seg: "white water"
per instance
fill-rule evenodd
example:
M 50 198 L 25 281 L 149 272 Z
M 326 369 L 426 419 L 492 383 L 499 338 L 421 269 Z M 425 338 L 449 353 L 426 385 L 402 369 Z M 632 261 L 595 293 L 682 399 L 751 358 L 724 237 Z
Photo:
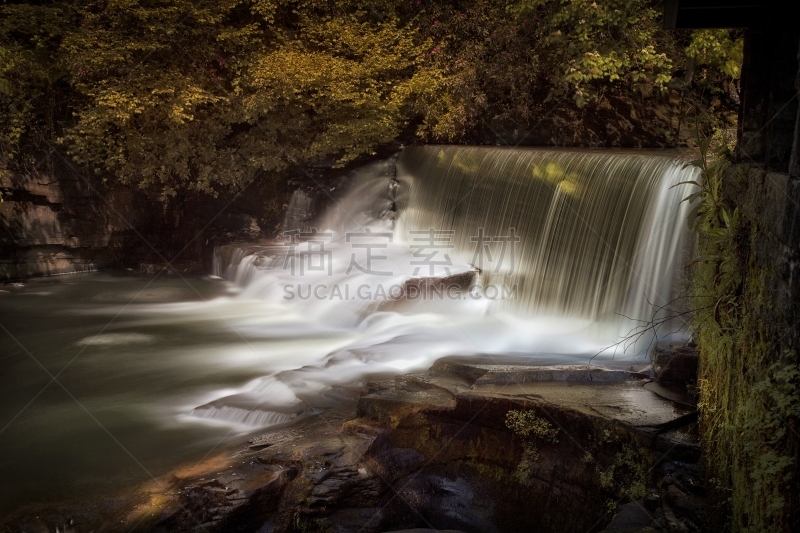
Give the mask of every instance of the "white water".
M 681 249 L 688 188 L 674 184 L 691 179 L 690 172 L 666 156 L 477 148 L 429 147 L 403 154 L 399 166 L 399 182 L 393 180 L 391 163 L 374 164 L 355 173 L 350 191 L 317 220 L 317 230 L 331 236 L 317 239 L 324 244 L 298 244 L 294 274 L 286 257 L 289 247 L 282 244 L 222 247 L 215 258 L 216 274 L 235 283 L 236 295 L 211 301 L 207 306 L 173 304 L 160 307 L 164 320 L 224 320 L 243 340 L 216 356 L 220 365 L 258 365 L 265 375 L 242 385 L 186 399 L 184 419 L 229 424 L 242 431 L 287 422 L 336 402 L 332 387 L 356 383 L 371 375 L 425 369 L 443 355 L 471 356 L 484 362 L 513 361 L 523 364 L 584 363 L 600 351 L 594 363 L 625 365 L 643 361 L 653 338 L 646 336 L 626 349 L 603 350 L 652 313 L 652 306 L 668 303 Z M 522 251 L 499 275 L 485 266 L 475 280 L 482 285 L 518 284 L 517 292 L 506 298 L 482 289 L 421 301 L 392 301 L 408 279 L 431 275 L 413 248 L 420 234 L 409 233 L 429 228 L 453 232 L 433 258 L 451 264 L 434 266 L 433 277 L 473 271 L 474 248 L 468 248 L 479 224 L 500 236 L 516 225 Z M 366 266 L 368 250 L 353 243 L 383 245 L 372 250 L 371 270 L 381 274 L 361 272 L 350 263 Z M 530 168 L 551 169 L 537 181 Z M 371 235 L 347 239 L 348 231 Z M 304 192 L 297 204 L 310 205 Z M 396 197 L 400 211 L 391 210 Z M 554 162 L 564 167 L 553 172 Z
M 118 272 L 44 278 L 6 287 L 0 297 L 0 321 L 10 334 L 0 335 L 0 514 L 32 501 L 50 502 L 95 491 L 105 493 L 164 474 L 185 461 L 202 459 L 234 435 L 289 422 L 341 402 L 344 389 L 377 374 L 387 376 L 428 367 L 439 357 L 457 355 L 483 362 L 584 363 L 636 323 L 615 314 L 647 316 L 649 301 L 662 305 L 672 292 L 672 274 L 680 270 L 681 230 L 688 205 L 679 203 L 687 188 L 670 186 L 691 176 L 668 157 L 638 154 L 448 147 L 407 149 L 399 162 L 398 183 L 389 164 L 375 164 L 354 175 L 350 188 L 337 183 L 338 204 L 312 220 L 313 198 L 298 192 L 285 225 L 291 229 L 331 231 L 323 249 L 331 252 L 331 269 L 292 273 L 284 268 L 285 245 L 222 246 L 216 257 L 218 279 L 128 275 Z M 451 257 L 450 274 L 470 272 L 476 225 L 505 236 L 513 223 L 521 240 L 514 265 L 495 270 L 487 259 L 475 280 L 481 283 L 519 283 L 518 299 L 493 300 L 460 293 L 430 301 L 390 301 L 374 295 L 401 287 L 417 268 L 411 231 L 448 230 L 454 247 L 438 251 Z M 362 267 L 366 248 L 351 248 L 346 232 L 372 230 L 374 244 L 388 244 L 372 253 L 388 257 L 372 266 L 391 274 L 383 277 L 348 269 L 353 251 Z M 624 366 L 644 361 L 648 338 L 624 352 L 606 351 L 595 363 Z M 284 299 L 286 286 L 302 284 L 304 299 Z M 308 297 L 307 285 L 324 286 L 323 300 Z M 49 378 L 55 374 L 70 396 Z M 391 233 L 392 243 L 378 237 L 378 233 Z

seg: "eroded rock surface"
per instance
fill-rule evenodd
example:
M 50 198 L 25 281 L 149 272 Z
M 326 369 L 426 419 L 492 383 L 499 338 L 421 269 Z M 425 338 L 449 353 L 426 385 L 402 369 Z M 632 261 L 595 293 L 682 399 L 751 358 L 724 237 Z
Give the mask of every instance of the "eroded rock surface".
M 173 476 L 167 489 L 151 490 L 115 522 L 147 531 L 376 532 L 427 529 L 469 532 L 560 531 L 644 531 L 696 531 L 702 521 L 702 475 L 686 459 L 697 455 L 695 437 L 682 426 L 691 423 L 690 409 L 648 391 L 639 375 L 591 367 L 515 367 L 442 360 L 429 371 L 365 385 L 355 407 L 335 409 L 253 438 L 220 465 Z

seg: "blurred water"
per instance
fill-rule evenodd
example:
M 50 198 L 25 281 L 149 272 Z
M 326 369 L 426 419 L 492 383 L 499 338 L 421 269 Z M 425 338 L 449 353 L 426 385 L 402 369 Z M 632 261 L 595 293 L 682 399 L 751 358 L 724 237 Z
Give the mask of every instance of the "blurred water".
M 151 278 L 103 274 L 87 274 L 33 280 L 20 287 L 2 287 L 11 294 L 0 295 L 0 323 L 17 339 L 0 330 L 0 511 L 27 502 L 88 495 L 150 479 L 145 470 L 157 476 L 185 460 L 202 457 L 226 434 L 226 428 L 200 426 L 179 422 L 186 403 L 194 400 L 200 390 L 238 384 L 257 375 L 256 367 L 224 363 L 224 352 L 240 339 L 221 321 L 160 320 L 148 310 L 192 301 L 195 306 L 224 294 L 229 290 L 220 280 Z M 49 377 L 36 361 L 46 368 L 59 381 L 77 402 Z
M 26 502 L 97 493 L 147 479 L 188 460 L 194 460 L 242 435 L 325 411 L 341 399 L 339 386 L 356 386 L 370 377 L 426 368 L 443 355 L 463 355 L 487 362 L 552 363 L 585 362 L 635 323 L 616 314 L 648 314 L 643 298 L 659 304 L 671 293 L 686 205 L 679 202 L 686 189 L 669 187 L 688 177 L 669 157 L 596 155 L 512 151 L 429 148 L 402 156 L 398 181 L 388 163 L 373 164 L 355 173 L 332 207 L 313 225 L 306 216 L 312 202 L 305 195 L 294 204 L 304 207 L 302 224 L 283 242 L 222 247 L 214 258 L 217 277 L 182 279 L 95 274 L 35 280 L 0 296 L 0 322 L 17 340 L 0 331 L 0 509 Z M 465 275 L 481 286 L 422 301 L 392 298 L 393 291 L 408 289 L 408 279 Z M 506 236 L 514 224 L 521 242 L 513 266 L 494 269 L 503 241 L 492 241 L 494 255 L 476 270 L 473 239 L 480 225 L 492 236 Z M 646 339 L 625 353 L 604 353 L 597 361 L 623 367 L 643 358 Z M 502 297 L 487 288 L 517 284 L 516 293 Z M 420 243 L 433 228 L 438 246 L 424 248 Z M 54 383 L 34 358 L 59 380 L 70 394 Z
M 313 410 L 330 386 L 356 381 L 368 373 L 424 369 L 445 355 L 471 356 L 490 363 L 498 358 L 523 363 L 584 363 L 597 354 L 594 362 L 622 366 L 644 361 L 653 336 L 645 335 L 621 349 L 603 350 L 655 314 L 653 308 L 670 302 L 685 240 L 688 185 L 679 183 L 692 179 L 695 170 L 682 167 L 671 155 L 625 153 L 425 146 L 406 149 L 398 163 L 396 180 L 391 163 L 377 163 L 363 168 L 352 177 L 350 190 L 317 222 L 317 233 L 287 235 L 285 242 L 266 246 L 238 245 L 223 247 L 215 257 L 215 273 L 235 283 L 242 291 L 228 306 L 255 306 L 262 311 L 236 321 L 248 334 L 269 337 L 269 359 L 276 371 L 233 390 L 221 391 L 212 401 L 193 410 L 191 416 L 238 425 L 265 425 Z M 408 290 L 408 279 L 457 277 L 471 272 L 473 291 L 461 290 L 436 298 L 392 299 Z M 661 341 L 681 336 L 664 327 Z M 515 234 L 515 249 L 502 247 Z M 475 256 L 479 245 L 486 256 Z

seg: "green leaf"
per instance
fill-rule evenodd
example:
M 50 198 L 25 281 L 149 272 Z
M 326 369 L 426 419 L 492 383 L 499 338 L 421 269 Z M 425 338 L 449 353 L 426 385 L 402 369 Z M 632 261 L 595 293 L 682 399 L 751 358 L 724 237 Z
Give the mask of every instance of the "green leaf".
M 690 203 L 691 203 L 698 198 L 702 196 L 702 191 L 698 191 L 688 196 L 681 201 L 681 203 L 688 201 Z
M 670 187 L 670 189 L 684 184 L 691 184 L 696 186 L 701 187 L 700 183 L 696 181 L 682 181 L 677 183 Z

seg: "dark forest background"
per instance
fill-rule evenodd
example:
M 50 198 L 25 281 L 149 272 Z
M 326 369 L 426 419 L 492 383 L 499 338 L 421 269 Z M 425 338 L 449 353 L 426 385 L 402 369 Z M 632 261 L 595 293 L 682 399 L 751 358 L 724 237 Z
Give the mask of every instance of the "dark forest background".
M 0 174 L 36 172 L 54 149 L 66 155 L 86 175 L 105 183 L 123 184 L 167 204 L 198 194 L 215 196 L 238 190 L 256 177 L 266 186 L 293 165 L 344 164 L 398 142 L 647 147 L 681 146 L 690 141 L 693 120 L 699 116 L 721 129 L 735 127 L 742 48 L 741 36 L 726 30 L 671 32 L 661 29 L 661 12 L 647 0 L 483 0 L 471 1 L 383 0 L 364 2 L 345 0 L 93 0 L 11 1 L 0 3 Z

